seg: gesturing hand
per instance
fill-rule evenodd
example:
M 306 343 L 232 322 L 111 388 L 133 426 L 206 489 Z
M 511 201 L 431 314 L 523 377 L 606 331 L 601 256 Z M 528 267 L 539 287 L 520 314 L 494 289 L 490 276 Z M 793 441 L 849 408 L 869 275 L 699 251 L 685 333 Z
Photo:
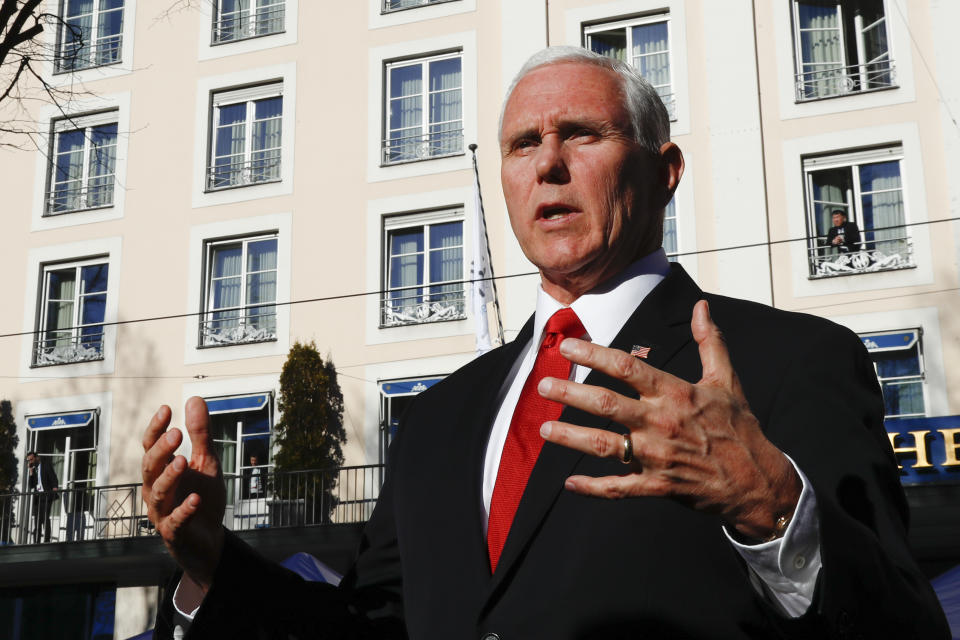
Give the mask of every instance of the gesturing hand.
M 803 485 L 788 459 L 765 437 L 744 396 L 720 332 L 711 319 L 706 301 L 700 300 L 695 307 L 691 327 L 699 348 L 703 374 L 695 385 L 653 367 L 624 352 L 569 338 L 560 345 L 560 352 L 572 362 L 595 369 L 627 383 L 640 393 L 639 399 L 628 398 L 607 389 L 546 377 L 538 388 L 542 396 L 618 422 L 628 429 L 634 457 L 626 475 L 600 477 L 572 476 L 565 481 L 567 490 L 598 497 L 659 496 L 675 499 L 695 509 L 716 513 L 748 540 L 764 540 L 776 531 L 777 518 L 792 515 Z M 546 440 L 597 456 L 623 459 L 625 438 L 618 433 L 555 421 L 544 423 L 541 433 Z
M 164 404 L 150 421 L 143 438 L 144 455 L 142 464 L 143 498 L 147 506 L 149 519 L 155 526 L 171 555 L 204 592 L 209 588 L 223 545 L 222 521 L 225 508 L 225 489 L 219 461 L 214 451 L 209 429 L 209 416 L 205 402 L 201 398 L 191 397 L 185 404 L 185 425 L 193 447 L 189 463 L 182 455 L 172 456 L 183 438 L 179 429 L 168 430 L 172 411 Z

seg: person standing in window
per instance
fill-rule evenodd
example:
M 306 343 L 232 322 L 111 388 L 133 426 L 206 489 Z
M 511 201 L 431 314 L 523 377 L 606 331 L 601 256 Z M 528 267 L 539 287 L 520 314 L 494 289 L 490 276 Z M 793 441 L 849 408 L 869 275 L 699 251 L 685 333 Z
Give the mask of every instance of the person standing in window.
M 249 468 L 243 470 L 244 481 L 243 490 L 243 498 L 259 498 L 263 496 L 264 483 L 262 475 L 264 471 L 264 467 L 259 465 L 259 459 L 257 455 L 251 455 L 249 458 Z
M 37 525 L 34 530 L 34 543 L 40 543 L 41 528 L 43 530 L 43 542 L 50 542 L 51 526 L 50 514 L 53 502 L 58 498 L 58 480 L 52 465 L 41 462 L 35 451 L 27 453 L 26 459 L 28 466 L 28 490 L 32 495 L 32 506 Z
M 836 247 L 841 254 L 848 253 L 860 250 L 860 231 L 855 223 L 847 220 L 847 215 L 842 209 L 837 209 L 832 212 L 832 226 L 828 232 L 827 237 L 827 243 L 829 246 Z

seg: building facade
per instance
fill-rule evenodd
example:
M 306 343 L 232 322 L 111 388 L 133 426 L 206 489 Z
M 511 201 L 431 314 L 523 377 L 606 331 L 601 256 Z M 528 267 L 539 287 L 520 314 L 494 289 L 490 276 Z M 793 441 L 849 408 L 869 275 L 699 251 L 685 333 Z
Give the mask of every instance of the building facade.
M 890 419 L 960 415 L 960 327 L 957 204 L 960 199 L 960 80 L 951 70 L 960 50 L 949 28 L 960 20 L 960 6 L 944 0 L 377 0 L 336 3 L 293 0 L 220 0 L 199 3 L 47 0 L 65 26 L 41 34 L 56 53 L 44 78 L 74 94 L 64 105 L 29 104 L 38 132 L 34 148 L 0 152 L 6 249 L 0 259 L 10 284 L 0 318 L 0 398 L 12 400 L 19 436 L 20 490 L 26 490 L 25 452 L 33 449 L 52 466 L 74 499 L 108 486 L 133 494 L 95 506 L 67 498 L 53 505 L 53 541 L 79 549 L 101 533 L 94 523 L 109 503 L 136 517 L 142 430 L 159 404 L 169 404 L 179 425 L 185 398 L 199 394 L 210 404 L 225 471 L 235 478 L 270 467 L 281 367 L 293 341 L 313 341 L 336 365 L 345 401 L 346 465 L 380 465 L 396 421 L 409 399 L 475 357 L 476 322 L 468 280 L 478 229 L 471 144 L 477 144 L 478 172 L 506 339 L 515 336 L 532 311 L 537 276 L 512 236 L 500 192 L 497 129 L 502 94 L 525 58 L 548 43 L 581 46 L 634 63 L 659 92 L 670 114 L 672 138 L 684 152 L 687 170 L 668 212 L 663 246 L 705 289 L 830 318 L 857 331 L 874 356 Z M 96 584 L 63 574 L 37 551 L 42 575 L 35 584 L 82 590 L 88 606 L 114 598 L 113 637 L 124 638 L 149 628 L 157 597 L 156 575 L 101 574 Z M 836 211 L 856 225 L 860 239 L 845 250 L 827 241 Z M 248 490 L 235 490 L 229 517 L 258 516 Z M 950 554 L 933 544 L 931 572 Z M 139 518 L 125 532 L 151 541 Z

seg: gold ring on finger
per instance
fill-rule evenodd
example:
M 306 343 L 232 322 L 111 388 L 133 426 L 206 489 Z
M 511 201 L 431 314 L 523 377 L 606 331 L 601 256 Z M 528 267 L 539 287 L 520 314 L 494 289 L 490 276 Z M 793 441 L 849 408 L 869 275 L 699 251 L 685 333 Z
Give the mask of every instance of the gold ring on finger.
M 630 464 L 633 459 L 633 448 L 632 441 L 629 435 L 625 434 L 623 436 L 623 454 L 621 460 L 622 464 Z

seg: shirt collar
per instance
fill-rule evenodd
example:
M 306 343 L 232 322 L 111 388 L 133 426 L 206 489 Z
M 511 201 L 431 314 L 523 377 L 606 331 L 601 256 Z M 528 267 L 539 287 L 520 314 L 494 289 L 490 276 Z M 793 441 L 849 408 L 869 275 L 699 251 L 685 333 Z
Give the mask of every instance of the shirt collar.
M 570 306 L 578 315 L 592 342 L 606 346 L 610 344 L 637 306 L 669 273 L 670 265 L 664 250 L 661 248 L 631 264 L 619 274 L 575 300 Z M 544 291 L 541 284 L 538 289 L 533 335 L 538 346 L 546 322 L 553 314 L 564 306 Z

